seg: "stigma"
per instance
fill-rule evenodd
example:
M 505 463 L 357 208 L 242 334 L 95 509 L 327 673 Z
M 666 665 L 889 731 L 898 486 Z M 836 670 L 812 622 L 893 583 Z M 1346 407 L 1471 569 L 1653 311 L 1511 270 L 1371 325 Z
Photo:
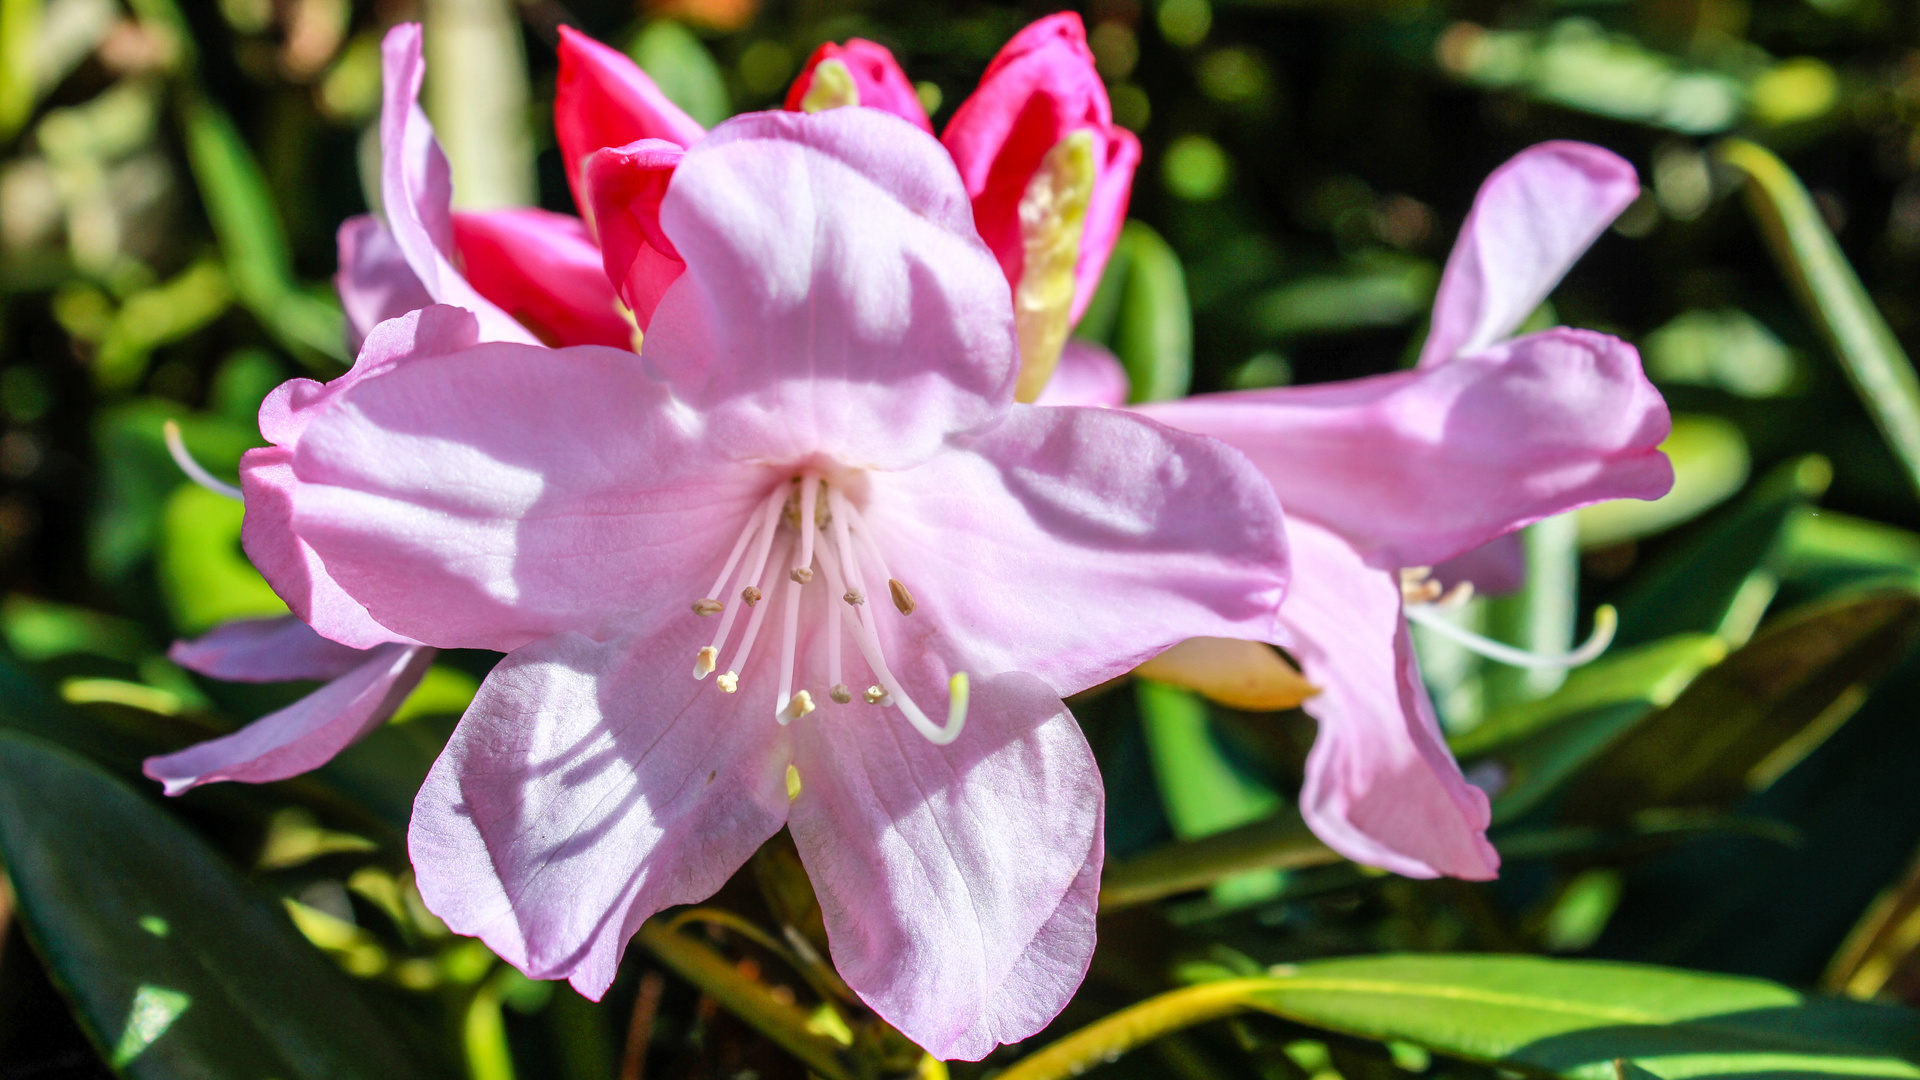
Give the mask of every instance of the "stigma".
M 958 736 L 965 720 L 969 695 L 967 676 L 959 672 L 950 677 L 946 723 L 937 725 L 909 695 L 891 670 L 881 636 L 881 611 L 865 600 L 871 593 L 868 582 L 883 582 L 894 611 L 883 617 L 910 617 L 919 606 L 908 586 L 891 572 L 870 525 L 842 488 L 814 473 L 806 472 L 778 484 L 749 513 L 711 589 L 689 605 L 698 617 L 720 616 L 712 641 L 697 651 L 692 674 L 696 680 L 721 671 L 714 681 L 725 694 L 740 692 L 743 673 L 762 635 L 779 634 L 777 683 L 773 713 L 782 726 L 817 712 L 824 704 L 851 705 L 857 696 L 844 678 L 848 640 L 874 679 L 858 697 L 868 705 L 896 709 L 929 741 L 944 746 Z M 805 608 L 817 625 L 809 644 L 823 650 L 828 686 L 824 694 L 794 684 L 803 671 L 800 652 L 803 599 L 815 597 Z M 744 627 L 734 634 L 743 608 L 748 612 Z M 731 654 L 723 671 L 719 662 L 731 643 Z
M 1569 668 L 1581 666 L 1598 658 L 1610 645 L 1617 629 L 1617 611 L 1610 605 L 1602 605 L 1595 611 L 1593 632 L 1585 643 L 1570 651 L 1558 654 L 1537 653 L 1488 638 L 1465 628 L 1447 618 L 1447 614 L 1464 606 L 1474 593 L 1471 582 L 1462 582 L 1447 590 L 1432 578 L 1430 567 L 1401 569 L 1400 578 L 1404 614 L 1407 619 L 1485 658 L 1512 666 L 1532 668 Z

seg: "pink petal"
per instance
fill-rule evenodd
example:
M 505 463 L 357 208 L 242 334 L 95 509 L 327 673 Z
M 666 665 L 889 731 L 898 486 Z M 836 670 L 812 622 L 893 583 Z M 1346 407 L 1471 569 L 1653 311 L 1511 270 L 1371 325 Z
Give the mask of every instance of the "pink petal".
M 1439 366 L 1347 382 L 1209 395 L 1141 407 L 1141 412 L 1175 426 L 1217 436 L 1250 456 L 1273 485 L 1289 515 L 1310 519 L 1341 533 L 1375 567 L 1431 566 L 1536 520 L 1613 497 L 1655 499 L 1672 486 L 1672 467 L 1658 447 L 1670 428 L 1666 405 L 1644 375 L 1635 349 L 1616 338 L 1559 327 Z
M 433 303 L 385 226 L 373 215 L 358 215 L 344 220 L 337 233 L 338 267 L 334 282 L 346 316 L 346 338 L 349 351 L 357 355 L 367 334 L 379 323 Z
M 171 754 L 146 759 L 143 771 L 150 778 L 164 783 L 167 795 L 177 795 L 198 786 L 216 781 L 269 782 L 293 777 L 323 765 L 348 746 L 389 719 L 424 676 L 436 653 L 434 649 L 391 643 L 366 652 L 362 663 L 294 704 L 255 721 L 233 733 Z
M 450 355 L 411 359 L 316 403 L 292 453 L 291 524 L 338 581 L 382 624 L 440 646 L 509 650 L 566 629 L 606 638 L 617 621 L 635 613 L 684 613 L 712 582 L 683 579 L 711 573 L 775 478 L 767 464 L 726 462 L 633 354 L 594 346 L 552 350 L 486 342 Z
M 1270 638 L 1288 574 L 1280 509 L 1266 483 L 1242 456 L 1215 440 L 1188 435 L 1113 409 L 1017 407 L 1004 421 L 917 469 L 871 474 L 867 518 L 891 569 L 974 672 L 1022 671 L 1038 676 L 1063 697 L 1119 675 L 1178 642 L 1195 636 Z
M 538 340 L 468 282 L 449 260 L 454 249 L 450 207 L 451 187 L 449 168 L 417 99 L 424 74 L 420 25 L 406 22 L 390 29 L 382 45 L 384 92 L 381 120 L 382 172 L 381 197 L 390 232 L 425 292 L 437 302 L 467 308 L 478 317 L 482 339 L 538 344 Z
M 1140 156 L 1139 142 L 1132 133 L 1113 125 L 1109 101 L 1077 13 L 1062 12 L 1031 23 L 1007 43 L 991 63 L 974 94 L 959 106 L 942 136 L 959 169 L 973 204 L 981 236 L 995 253 L 1010 285 L 1020 282 L 1025 259 L 1018 214 L 1019 204 L 1044 155 L 1069 134 L 1085 129 L 1093 134 L 1097 171 L 1076 271 L 1077 289 L 1071 316 L 1077 320 L 1092 296 L 1125 218 L 1132 176 Z
M 1130 394 L 1130 380 L 1117 358 L 1098 344 L 1077 338 L 1069 338 L 1050 379 L 1035 404 L 1045 406 L 1070 406 L 1113 407 L 1125 404 Z
M 1393 573 L 1372 569 L 1337 534 L 1295 518 L 1288 525 L 1297 574 L 1280 618 L 1293 639 L 1290 646 L 1309 681 L 1323 689 L 1302 706 L 1320 725 L 1309 758 L 1299 807 L 1314 832 L 1333 849 L 1356 861 L 1420 879 L 1444 875 L 1481 881 L 1497 876 L 1499 857 L 1483 835 L 1491 817 L 1487 795 L 1464 780 L 1442 737 L 1418 669 L 1402 614 L 1399 584 Z
M 1521 152 L 1493 172 L 1482 186 L 1457 239 L 1438 290 L 1429 334 L 1419 363 L 1428 365 L 1479 352 L 1512 335 L 1609 224 L 1641 193 L 1633 166 L 1604 148 L 1577 142 L 1558 141 L 1539 144 Z
M 1525 584 L 1527 568 L 1523 534 L 1516 532 L 1506 534 L 1436 565 L 1433 569 L 1433 577 L 1447 590 L 1462 582 L 1471 582 L 1476 595 L 1495 596 L 1513 592 Z
M 632 327 L 618 311 L 617 299 L 603 269 L 601 253 L 579 219 L 529 207 L 473 213 L 456 213 L 453 218 L 454 237 L 467 277 L 473 286 L 550 346 L 593 344 L 630 348 Z
M 665 907 L 706 899 L 785 821 L 788 732 L 768 712 L 743 716 L 735 698 L 689 676 L 690 659 L 712 629 L 692 615 L 654 636 L 624 635 L 603 643 L 575 634 L 559 635 L 514 652 L 490 673 L 416 799 L 408 846 L 425 904 L 457 933 L 479 936 L 495 952 L 533 978 L 569 978 L 580 992 L 597 1001 L 612 982 L 624 944 L 647 917 Z
M 1030 675 L 1011 674 L 973 681 L 973 706 L 963 735 L 948 747 L 936 747 L 884 712 L 858 704 L 795 721 L 795 761 L 802 787 L 791 809 L 791 829 L 823 907 L 835 968 L 878 1014 L 940 1059 L 979 1060 L 997 1045 L 1027 1038 L 1053 1020 L 1079 986 L 1091 961 L 1102 845 L 1102 791 L 1099 771 L 1083 736 L 1058 697 Z M 943 679 L 922 677 L 917 683 L 943 691 Z
M 363 379 L 417 357 L 442 354 L 472 345 L 479 329 L 470 311 L 435 305 L 380 324 L 370 333 L 353 370 L 325 385 L 302 379 L 291 380 L 272 391 L 263 403 L 260 415 L 261 432 L 273 445 L 248 451 L 242 458 L 240 472 L 246 507 L 241 543 L 250 560 L 292 611 L 326 638 L 361 650 L 389 642 L 418 643 L 375 622 L 361 605 L 340 588 L 310 545 L 295 532 L 292 520 L 294 492 L 299 488 L 292 469 L 292 450 L 317 409 Z
M 595 151 L 585 162 L 582 185 L 599 231 L 604 278 L 613 282 L 641 329 L 647 328 L 663 293 L 685 271 L 685 265 L 660 224 L 660 208 L 670 182 L 685 152 L 674 143 L 653 139 Z
M 904 466 L 936 453 L 950 433 L 979 426 L 1009 407 L 1018 362 L 1008 287 L 973 229 L 971 209 L 949 157 L 930 136 L 879 110 L 844 108 L 815 113 L 753 113 L 724 123 L 685 156 L 661 206 L 662 226 L 688 267 L 657 308 L 642 349 L 650 369 L 673 384 L 676 396 L 701 413 L 714 440 L 747 446 L 774 460 L 795 460 L 816 454 L 881 468 Z
M 836 59 L 844 63 L 853 78 L 860 105 L 882 110 L 914 124 L 931 135 L 933 130 L 913 84 L 887 48 L 872 41 L 856 38 L 840 45 L 830 41 L 822 44 L 810 57 L 790 87 L 785 103 L 785 109 L 798 111 L 812 83 L 813 71 L 822 60 Z
M 365 651 L 338 644 L 321 636 L 296 617 L 230 620 L 194 641 L 175 641 L 167 656 L 182 667 L 210 677 L 232 682 L 265 682 L 334 679 L 360 666 L 367 658 Z
M 687 148 L 702 138 L 704 129 L 662 93 L 652 79 L 624 54 L 564 25 L 560 29 L 558 84 L 556 90 L 554 128 L 571 190 L 583 214 L 589 213 L 590 202 L 585 193 L 582 171 L 586 158 L 600 148 L 624 146 L 642 139 L 659 139 Z

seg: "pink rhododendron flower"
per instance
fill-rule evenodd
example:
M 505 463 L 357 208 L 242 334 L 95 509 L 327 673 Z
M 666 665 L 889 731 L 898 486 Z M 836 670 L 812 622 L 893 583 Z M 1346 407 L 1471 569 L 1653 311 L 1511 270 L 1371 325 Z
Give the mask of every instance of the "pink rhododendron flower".
M 1411 876 L 1493 877 L 1499 860 L 1483 834 L 1489 822 L 1488 797 L 1463 779 L 1440 733 L 1409 639 L 1406 619 L 1440 594 L 1423 570 L 1543 518 L 1608 498 L 1657 498 L 1672 486 L 1672 467 L 1658 448 L 1669 430 L 1668 412 L 1630 345 L 1603 334 L 1560 327 L 1513 340 L 1512 332 L 1639 190 L 1631 165 L 1597 146 L 1560 142 L 1534 146 L 1497 170 L 1481 189 L 1442 278 L 1429 339 L 1419 369 L 1341 383 L 1207 395 L 1144 406 L 1141 412 L 1183 429 L 1213 434 L 1248 454 L 1286 505 L 1295 581 L 1280 615 L 1287 645 L 1320 692 L 1302 706 L 1320 722 L 1300 806 L 1316 833 L 1347 857 Z
M 576 202 L 598 236 L 578 219 L 534 209 L 451 214 L 447 168 L 416 100 L 423 69 L 417 24 L 392 29 L 383 47 L 386 95 L 382 113 L 383 191 L 388 227 L 363 216 L 341 226 L 338 285 L 354 334 L 421 305 L 422 298 L 469 308 L 480 318 L 482 339 L 627 346 L 683 266 L 652 220 L 681 152 L 705 135 L 628 57 L 563 26 L 554 128 Z M 1039 20 L 1016 35 L 989 66 L 977 92 L 958 108 L 943 137 L 968 187 L 977 225 L 1014 290 L 1025 372 L 1020 398 L 1031 401 L 1045 383 L 1069 328 L 1089 300 L 1118 236 L 1139 154 L 1138 140 L 1115 123 L 1077 14 L 1063 13 Z M 911 84 L 885 47 L 860 39 L 819 49 L 791 88 L 790 109 L 865 105 L 900 116 L 927 132 L 933 130 Z M 594 173 L 589 160 L 612 147 L 625 151 L 625 167 Z
M 208 782 L 231 780 L 259 783 L 289 778 L 323 765 L 337 753 L 389 719 L 423 678 L 438 650 L 396 640 L 360 650 L 324 639 L 296 617 L 230 621 L 193 642 L 177 642 L 168 654 L 179 665 L 216 679 L 240 682 L 323 680 L 327 684 L 311 694 L 232 733 L 177 752 L 147 759 L 143 771 L 174 796 Z
M 789 826 L 822 903 L 836 968 L 879 1014 L 939 1057 L 974 1059 L 1042 1028 L 1072 996 L 1090 960 L 1103 844 L 1100 773 L 1061 696 L 1104 681 L 1190 636 L 1270 637 L 1287 575 L 1280 510 L 1269 484 L 1225 444 L 1122 411 L 1017 405 L 1015 323 L 1004 272 L 975 229 L 970 195 L 947 152 L 925 132 L 875 109 L 737 117 L 686 150 L 658 204 L 659 234 L 686 266 L 654 311 L 641 355 L 592 345 L 550 350 L 483 338 L 479 318 L 433 306 L 377 328 L 353 373 L 325 387 L 297 381 L 274 395 L 262 430 L 275 444 L 242 462 L 246 497 L 284 552 L 259 560 L 277 586 L 300 591 L 305 553 L 379 624 L 433 645 L 505 651 L 419 794 L 409 841 L 422 895 L 436 914 L 537 978 L 565 977 L 593 998 L 606 991 L 627 938 L 656 910 L 706 898 L 782 825 Z

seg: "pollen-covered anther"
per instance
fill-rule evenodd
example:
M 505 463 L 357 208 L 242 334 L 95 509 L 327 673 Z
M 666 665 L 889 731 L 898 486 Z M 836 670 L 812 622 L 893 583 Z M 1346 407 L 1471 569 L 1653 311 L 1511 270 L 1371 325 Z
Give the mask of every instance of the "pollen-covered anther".
M 738 673 L 730 670 L 716 677 L 716 683 L 723 692 L 731 694 L 737 691 L 739 680 Z
M 863 692 L 862 697 L 867 703 L 876 705 L 881 704 L 885 701 L 888 695 L 883 687 L 876 685 L 871 685 Z
M 910 615 L 915 611 L 917 604 L 905 584 L 897 579 L 889 578 L 889 588 L 894 605 L 903 615 Z
M 844 594 L 843 599 L 847 604 L 856 606 L 864 604 L 867 601 L 864 595 L 859 589 L 850 589 Z
M 809 692 L 805 688 L 795 692 L 783 712 L 783 718 L 789 721 L 797 719 L 814 711 L 816 707 Z
M 829 695 L 832 700 L 841 704 L 851 703 L 853 696 L 852 691 L 843 683 L 835 683 L 829 691 Z
M 791 579 L 795 582 L 801 584 L 807 584 L 811 582 L 814 576 L 813 570 L 808 567 L 794 567 L 790 572 Z
M 719 601 L 709 598 L 703 598 L 693 602 L 692 607 L 693 612 L 703 617 L 717 614 L 724 610 L 724 604 Z
M 758 587 L 750 585 L 743 589 L 741 595 L 744 602 L 750 606 L 756 605 L 763 597 L 763 593 Z
M 1411 567 L 1401 569 L 1399 573 L 1403 602 L 1409 605 L 1430 604 L 1440 599 L 1445 591 L 1441 582 L 1431 579 L 1431 567 Z
M 698 651 L 692 675 L 697 679 L 702 679 L 713 672 L 717 666 L 718 652 L 714 646 L 704 646 Z

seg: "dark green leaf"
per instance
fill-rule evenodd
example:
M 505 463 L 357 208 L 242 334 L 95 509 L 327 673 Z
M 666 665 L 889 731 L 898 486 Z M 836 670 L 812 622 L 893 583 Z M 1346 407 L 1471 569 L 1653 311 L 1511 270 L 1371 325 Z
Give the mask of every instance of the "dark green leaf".
M 276 903 L 258 894 L 194 834 L 89 763 L 30 737 L 0 731 L 0 848 L 33 938 L 74 1005 L 82 1025 L 116 1067 L 133 1077 L 398 1078 L 420 1073 L 350 980 L 297 934 Z

